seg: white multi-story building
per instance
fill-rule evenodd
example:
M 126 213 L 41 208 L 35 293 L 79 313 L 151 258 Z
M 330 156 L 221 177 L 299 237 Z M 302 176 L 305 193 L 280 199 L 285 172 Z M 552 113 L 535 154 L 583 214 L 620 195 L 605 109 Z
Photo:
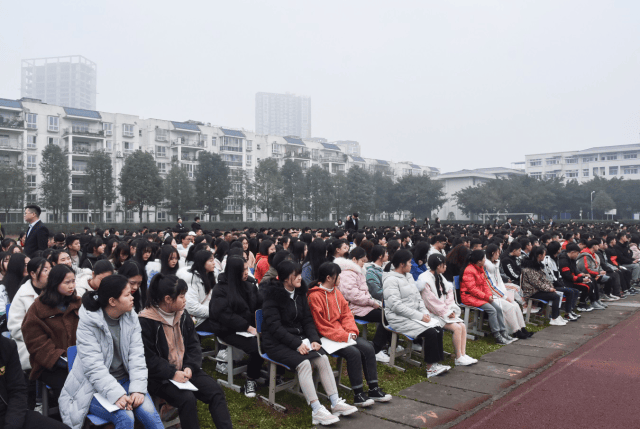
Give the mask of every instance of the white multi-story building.
M 189 177 L 194 180 L 199 152 L 207 151 L 219 154 L 232 172 L 232 194 L 225 199 L 224 215 L 226 219 L 247 220 L 260 220 L 261 213 L 247 212 L 241 203 L 243 189 L 239 182 L 244 178 L 252 179 L 257 165 L 262 159 L 276 158 L 281 166 L 289 158 L 300 165 L 304 171 L 316 164 L 333 174 L 346 173 L 352 166 L 359 166 L 371 172 L 380 172 L 396 180 L 407 175 L 438 175 L 439 169 L 408 162 L 396 162 L 366 158 L 347 153 L 349 145 L 339 145 L 320 138 L 304 139 L 289 136 L 259 135 L 249 131 L 218 126 L 196 121 L 175 121 L 155 119 L 144 119 L 140 116 L 58 106 L 44 103 L 36 99 L 24 98 L 20 100 L 0 99 L 0 162 L 11 164 L 23 163 L 25 169 L 29 191 L 26 197 L 27 203 L 38 202 L 38 191 L 43 179 L 40 170 L 41 154 L 48 143 L 60 146 L 65 152 L 71 174 L 71 204 L 65 219 L 69 222 L 88 222 L 95 220 L 85 195 L 88 159 L 93 151 L 103 150 L 111 156 L 115 185 L 126 158 L 139 148 L 153 155 L 161 175 L 168 174 L 172 162 L 179 162 Z M 114 203 L 104 208 L 106 222 L 139 222 L 137 212 L 125 210 L 119 197 Z M 173 221 L 166 209 L 159 207 L 150 212 L 150 221 Z M 0 212 L 0 222 L 22 222 L 21 211 L 13 211 L 8 218 Z M 202 211 L 193 211 L 185 214 L 197 215 Z
M 97 67 L 95 63 L 82 56 L 77 55 L 72 56 L 30 59 L 22 60 L 21 77 L 21 97 L 40 99 L 48 104 L 60 106 L 92 110 L 96 110 L 97 76 Z
M 295 136 L 299 138 L 306 138 L 311 137 L 311 99 L 307 96 L 298 96 L 294 94 L 276 94 L 272 93 L 258 92 L 256 95 L 255 118 L 255 125 L 256 133 L 260 135 L 291 136 Z
M 591 180 L 595 177 L 640 179 L 640 144 L 623 145 L 596 147 L 578 151 L 570 151 L 529 155 L 525 155 L 525 169 L 527 174 L 534 178 L 543 179 L 564 178 L 565 181 L 576 180 L 581 183 Z
M 442 220 L 448 219 L 465 220 L 470 220 L 469 216 L 466 215 L 458 208 L 456 198 L 454 197 L 455 193 L 465 188 L 479 185 L 488 181 L 503 178 L 507 178 L 518 175 L 523 175 L 526 173 L 522 170 L 499 167 L 493 168 L 482 168 L 471 170 L 463 170 L 454 172 L 439 174 L 434 179 L 442 182 L 447 201 L 445 203 L 435 215 Z

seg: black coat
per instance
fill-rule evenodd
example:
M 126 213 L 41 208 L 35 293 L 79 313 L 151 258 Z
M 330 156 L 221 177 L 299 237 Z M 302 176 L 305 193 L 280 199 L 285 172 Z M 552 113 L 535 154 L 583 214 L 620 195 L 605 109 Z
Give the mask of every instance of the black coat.
M 199 230 L 202 230 L 202 228 L 198 222 L 194 222 L 191 224 L 191 228 L 193 232 L 195 232 Z
M 307 296 L 307 287 L 303 285 L 295 290 L 293 300 L 281 281 L 273 280 L 268 284 L 263 286 L 264 293 L 262 337 L 262 351 L 268 354 L 270 358 L 286 365 L 293 369 L 305 360 L 321 356 L 318 352 L 312 351 L 305 355 L 301 355 L 297 350 L 304 338 L 308 338 L 310 342 L 320 342 L 320 337 L 315 326 L 314 320 L 308 305 Z
M 238 299 L 233 299 L 229 295 L 229 286 L 225 279 L 221 274 L 219 281 L 213 289 L 211 299 L 209 305 L 209 318 L 214 333 L 222 337 L 234 334 L 237 332 L 246 332 L 250 325 L 255 327 L 255 312 L 262 307 L 262 300 L 258 292 L 257 286 L 251 282 L 242 282 L 242 290 L 237 293 Z
M 168 362 L 169 349 L 162 323 L 142 316 L 139 316 L 145 353 L 145 358 L 148 370 L 149 383 L 154 382 L 166 383 L 174 377 L 176 371 L 190 368 L 194 374 L 199 371 L 202 365 L 202 353 L 200 344 L 192 318 L 185 309 L 181 317 L 180 326 L 185 349 L 182 368 L 177 368 Z
M 565 285 L 576 284 L 582 284 L 585 278 L 589 277 L 587 274 L 577 273 L 576 261 L 572 259 L 568 256 L 566 252 L 562 252 L 558 258 L 558 267 L 563 280 L 564 280 Z
M 0 336 L 0 426 L 4 429 L 21 429 L 24 425 L 27 412 L 27 388 L 24 375 L 21 365 L 16 343 L 12 340 Z
M 617 261 L 619 265 L 628 265 L 634 263 L 633 254 L 631 250 L 627 244 L 623 244 L 619 242 L 613 247 L 617 255 Z
M 501 259 L 501 265 L 505 274 L 510 280 L 510 282 L 519 285 L 520 281 L 521 269 L 515 257 L 509 254 L 508 254 Z
M 96 263 L 104 257 L 100 256 L 96 256 L 92 253 L 88 253 L 81 264 L 80 263 L 80 268 L 87 268 L 93 271 L 93 268 Z
M 181 223 L 177 223 L 175 227 L 179 232 L 184 232 L 186 231 L 186 227 Z
M 33 227 L 30 232 L 28 230 L 29 235 L 25 238 L 24 252 L 28 257 L 32 258 L 35 253 L 39 250 L 45 250 L 48 248 L 48 244 L 49 232 L 46 226 L 39 220 Z

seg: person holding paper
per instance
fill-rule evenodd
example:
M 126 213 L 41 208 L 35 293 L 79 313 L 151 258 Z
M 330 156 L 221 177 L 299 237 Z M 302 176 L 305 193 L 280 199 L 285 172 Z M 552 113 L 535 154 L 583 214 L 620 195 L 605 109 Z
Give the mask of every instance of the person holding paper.
M 359 331 L 348 303 L 338 288 L 341 281 L 341 268 L 337 263 L 325 262 L 320 266 L 318 279 L 311 283 L 308 298 L 309 307 L 313 316 L 318 332 L 324 338 L 344 346 L 333 353 L 347 359 L 347 371 L 354 394 L 354 405 L 364 407 L 372 405 L 375 401 L 382 402 L 388 402 L 393 398 L 381 390 L 378 384 L 377 363 L 373 345 L 366 340 L 359 337 Z M 363 372 L 369 388 L 368 394 L 364 392 L 363 380 L 362 376 Z M 363 248 L 356 247 L 351 253 L 352 255 L 357 248 L 364 252 Z M 365 282 L 364 287 L 368 295 L 368 290 Z
M 205 250 L 200 250 L 194 256 L 194 263 L 190 268 L 184 267 L 178 270 L 177 276 L 185 281 L 188 286 L 188 290 L 186 294 L 186 308 L 189 313 L 194 319 L 195 326 L 201 331 L 212 332 L 212 327 L 209 321 L 209 305 L 211 298 L 211 293 L 216 283 L 215 269 L 216 267 L 213 252 Z
M 306 296 L 307 288 L 302 283 L 300 264 L 285 260 L 276 267 L 279 276 L 264 286 L 262 342 L 263 350 L 273 360 L 296 370 L 303 395 L 312 408 L 312 424 L 330 425 L 339 422 L 339 415 L 348 415 L 357 412 L 357 408 L 347 404 L 345 400 L 339 397 L 332 369 L 325 353 L 321 349 L 320 338 L 316 329 Z M 331 413 L 320 403 L 315 389 L 312 372 L 313 368 L 317 369 L 323 387 L 331 402 Z
M 170 405 L 178 409 L 181 424 L 183 428 L 195 429 L 200 428 L 198 417 L 197 399 L 207 404 L 214 424 L 219 429 L 231 428 L 232 424 L 225 396 L 221 386 L 202 369 L 202 354 L 200 344 L 192 318 L 185 309 L 187 286 L 186 282 L 176 276 L 159 273 L 152 279 L 148 292 L 147 306 L 140 314 L 140 322 L 146 362 L 148 371 L 150 393 L 163 399 Z M 188 381 L 198 390 L 187 390 Z
M 449 370 L 449 366 L 437 363 L 444 359 L 442 325 L 437 319 L 432 319 L 416 286 L 413 277 L 410 273 L 412 267 L 411 262 L 413 255 L 409 250 L 403 249 L 396 252 L 387 266 L 383 275 L 383 291 L 385 303 L 385 316 L 390 326 L 404 335 L 412 337 L 417 341 L 422 343 L 428 378 L 438 375 Z
M 243 351 L 249 355 L 249 362 L 247 366 L 247 378 L 244 389 L 245 396 L 252 398 L 256 396 L 257 379 L 261 376 L 260 372 L 264 361 L 258 350 L 255 323 L 255 311 L 261 308 L 262 300 L 254 283 L 248 282 L 249 264 L 241 257 L 236 256 L 228 258 L 224 273 L 219 276 L 219 282 L 214 288 L 209 306 L 210 322 L 213 331 L 224 342 Z M 246 333 L 252 335 L 247 337 Z
M 121 275 L 111 275 L 103 279 L 98 290 L 85 292 L 79 314 L 80 319 L 77 332 L 77 355 L 63 388 L 59 402 L 60 412 L 63 422 L 73 429 L 82 429 L 88 412 L 114 424 L 116 429 L 133 429 L 134 419 L 138 419 L 146 429 L 162 429 L 163 425 L 150 397 L 147 393 L 147 371 L 141 334 L 141 330 L 137 315 L 133 309 L 134 301 L 127 278 Z
M 54 267 L 49 273 L 46 285 L 39 296 L 29 308 L 22 325 L 22 331 L 25 345 L 29 353 L 29 358 L 32 369 L 30 373 L 30 380 L 39 380 L 51 387 L 55 394 L 59 393 L 65 383 L 68 373 L 66 359 L 67 348 L 76 344 L 76 332 L 78 324 L 78 310 L 81 305 L 81 298 L 75 294 L 75 273 L 71 267 L 62 264 Z
M 431 317 L 440 321 L 444 329 L 452 332 L 452 338 L 454 350 L 456 355 L 455 364 L 463 366 L 474 364 L 478 361 L 466 354 L 466 327 L 463 320 L 460 319 L 461 311 L 455 301 L 455 292 L 451 283 L 446 280 L 443 275 L 446 269 L 446 257 L 439 253 L 434 253 L 428 258 L 427 263 L 429 270 L 419 275 L 416 282 L 422 298 L 427 308 L 431 313 Z

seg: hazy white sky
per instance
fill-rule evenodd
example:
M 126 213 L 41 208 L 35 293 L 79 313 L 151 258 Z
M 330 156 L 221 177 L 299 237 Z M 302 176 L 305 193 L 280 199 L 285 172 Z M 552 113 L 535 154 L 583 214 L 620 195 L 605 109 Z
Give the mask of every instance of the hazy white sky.
M 364 156 L 398 161 L 409 160 L 451 171 L 466 168 L 505 166 L 524 159 L 524 154 L 639 142 L 640 127 L 640 1 L 513 1 L 258 1 L 41 1 L 0 0 L 0 98 L 20 97 L 20 59 L 81 54 L 98 64 L 98 110 L 173 120 L 191 119 L 254 130 L 255 92 L 291 92 L 312 96 L 312 135 L 333 140 L 358 140 Z

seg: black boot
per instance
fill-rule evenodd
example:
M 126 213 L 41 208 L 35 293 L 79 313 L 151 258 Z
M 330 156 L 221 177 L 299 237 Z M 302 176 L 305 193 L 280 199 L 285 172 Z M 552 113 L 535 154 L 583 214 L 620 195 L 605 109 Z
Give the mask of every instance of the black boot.
M 530 332 L 525 328 L 523 328 L 519 331 L 524 335 L 525 339 L 528 338 L 532 337 L 534 334 L 534 332 Z

